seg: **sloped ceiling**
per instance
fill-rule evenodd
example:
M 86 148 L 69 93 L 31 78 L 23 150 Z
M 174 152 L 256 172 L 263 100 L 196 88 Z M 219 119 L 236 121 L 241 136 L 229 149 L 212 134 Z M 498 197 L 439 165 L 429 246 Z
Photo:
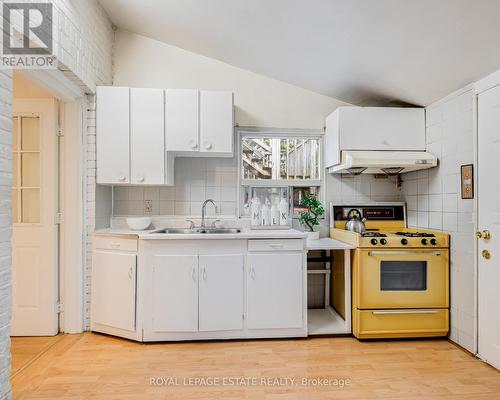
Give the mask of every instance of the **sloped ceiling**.
M 500 0 L 144 0 L 99 0 L 117 27 L 141 34 L 224 62 L 354 104 L 362 105 L 404 103 L 425 106 L 443 97 L 451 92 L 500 68 Z

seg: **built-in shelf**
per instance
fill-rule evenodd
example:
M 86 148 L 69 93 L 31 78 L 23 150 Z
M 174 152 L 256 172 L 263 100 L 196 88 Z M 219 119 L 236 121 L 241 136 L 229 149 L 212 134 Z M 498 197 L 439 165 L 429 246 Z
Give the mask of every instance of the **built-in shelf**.
M 329 305 L 327 308 L 321 309 L 308 309 L 308 335 L 344 334 L 350 333 L 350 328 L 347 327 L 345 320 L 336 313 Z

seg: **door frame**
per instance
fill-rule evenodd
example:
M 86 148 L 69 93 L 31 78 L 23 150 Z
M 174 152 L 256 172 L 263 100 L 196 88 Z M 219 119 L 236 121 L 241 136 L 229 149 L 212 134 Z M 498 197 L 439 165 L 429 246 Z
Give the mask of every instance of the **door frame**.
M 474 193 L 477 193 L 474 197 L 474 208 L 475 212 L 474 221 L 474 229 L 476 233 L 479 229 L 479 200 L 480 192 L 478 189 L 478 179 L 480 166 L 478 156 L 479 137 L 478 126 L 478 97 L 481 93 L 500 85 L 500 69 L 476 82 L 473 85 L 473 137 L 474 141 L 473 145 L 474 157 Z M 475 285 L 475 302 L 474 307 L 476 315 L 474 319 L 475 334 L 474 341 L 475 348 L 474 353 L 480 357 L 479 348 L 479 244 L 479 240 L 475 238 L 474 243 Z
M 23 70 L 19 72 L 25 77 L 52 94 L 59 100 L 59 119 L 60 149 L 59 172 L 60 176 L 59 187 L 59 206 L 63 216 L 60 224 L 58 254 L 59 263 L 58 268 L 60 312 L 59 317 L 59 331 L 67 333 L 79 333 L 84 331 L 84 273 L 86 246 L 86 219 L 85 204 L 87 199 L 85 174 L 86 156 L 86 134 L 87 130 L 86 119 L 87 110 L 85 93 L 60 70 Z

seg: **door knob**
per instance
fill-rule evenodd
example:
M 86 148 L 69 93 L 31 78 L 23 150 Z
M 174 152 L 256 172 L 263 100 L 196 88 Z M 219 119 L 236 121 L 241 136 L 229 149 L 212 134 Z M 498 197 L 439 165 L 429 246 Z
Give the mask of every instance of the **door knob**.
M 482 253 L 482 257 L 488 260 L 491 258 L 491 255 L 489 251 L 487 250 L 483 250 Z
M 478 239 L 482 239 L 480 238 L 487 240 L 491 239 L 491 234 L 488 230 L 484 230 L 481 232 L 482 231 L 477 231 L 476 234 L 475 234 Z

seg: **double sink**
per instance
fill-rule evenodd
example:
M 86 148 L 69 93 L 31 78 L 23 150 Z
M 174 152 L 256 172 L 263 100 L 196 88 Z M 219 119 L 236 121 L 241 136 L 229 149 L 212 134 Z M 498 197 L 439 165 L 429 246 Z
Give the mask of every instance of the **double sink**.
M 181 228 L 167 228 L 152 232 L 158 234 L 217 234 L 234 234 L 242 232 L 237 228 L 216 228 L 207 227 L 203 228 L 189 228 L 185 229 Z

